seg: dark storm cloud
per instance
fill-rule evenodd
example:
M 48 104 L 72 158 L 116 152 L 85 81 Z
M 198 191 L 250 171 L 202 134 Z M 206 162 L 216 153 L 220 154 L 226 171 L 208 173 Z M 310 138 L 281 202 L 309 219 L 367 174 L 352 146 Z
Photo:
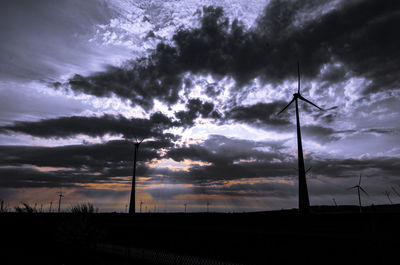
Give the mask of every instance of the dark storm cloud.
M 278 127 L 282 128 L 291 124 L 286 113 L 278 114 L 287 104 L 287 102 L 279 101 L 269 103 L 258 103 L 253 105 L 247 106 L 242 106 L 236 107 L 232 109 L 226 114 L 226 118 L 234 120 L 239 122 L 243 122 L 257 126 L 261 126 Z
M 228 138 L 221 136 L 212 136 L 200 145 L 192 145 L 185 147 L 171 149 L 164 157 L 180 162 L 186 159 L 210 163 L 210 165 L 202 166 L 193 166 L 189 172 L 181 172 L 177 174 L 170 173 L 175 176 L 180 180 L 189 180 L 196 183 L 209 183 L 216 180 L 250 178 L 254 178 L 268 176 L 283 176 L 292 175 L 292 163 L 287 161 L 290 156 L 285 156 L 280 151 L 278 143 L 258 142 Z M 269 148 L 269 151 L 259 151 L 265 148 Z
M 279 148 L 277 143 L 263 142 L 259 142 L 230 138 L 220 135 L 211 135 L 206 141 L 198 145 L 192 144 L 187 147 L 175 148 L 171 149 L 165 156 L 179 162 L 188 159 L 225 165 L 230 164 L 239 159 L 263 159 L 261 160 L 271 159 L 280 155 Z M 266 147 L 272 149 L 268 152 L 263 152 L 258 150 Z
M 214 104 L 210 102 L 204 102 L 199 99 L 191 99 L 187 102 L 186 107 L 187 111 L 180 111 L 175 113 L 176 118 L 178 119 L 183 126 L 193 126 L 194 124 L 195 119 L 199 117 L 206 118 L 210 118 L 217 119 L 221 118 L 221 114 L 216 110 L 214 108 Z
M 278 144 L 231 139 L 220 136 L 213 136 L 203 143 L 199 145 L 192 145 L 185 147 L 171 149 L 165 156 L 179 162 L 186 160 L 190 160 L 206 162 L 211 164 L 202 166 L 196 165 L 191 167 L 188 172 L 175 172 L 164 169 L 156 169 L 152 174 L 156 174 L 162 171 L 163 175 L 167 176 L 169 181 L 173 183 L 194 183 L 198 185 L 208 185 L 217 181 L 241 179 L 247 179 L 267 177 L 269 178 L 284 177 L 296 177 L 297 159 L 293 156 L 284 152 L 284 147 Z M 397 178 L 400 167 L 400 159 L 396 157 L 375 157 L 355 159 L 335 159 L 321 158 L 315 155 L 308 155 L 306 158 L 306 166 L 312 166 L 311 174 L 316 175 L 320 175 L 332 178 L 347 178 L 362 173 L 373 175 L 379 173 L 381 177 Z M 266 151 L 259 151 L 260 148 L 270 148 Z M 153 181 L 159 181 L 156 176 Z M 333 136 L 337 132 L 332 132 Z
M 304 134 L 307 139 L 311 138 L 311 139 L 316 141 L 318 142 L 325 143 L 335 141 L 341 140 L 344 136 L 355 133 L 357 132 L 354 130 L 343 130 L 339 131 L 329 127 L 325 127 L 316 125 L 308 125 L 306 126 L 302 126 L 301 130 Z
M 322 143 L 326 143 L 339 140 L 349 136 L 356 135 L 366 134 L 379 135 L 393 135 L 398 134 L 398 130 L 394 128 L 374 128 L 355 130 L 356 129 L 341 130 L 337 130 L 333 128 L 316 125 L 306 125 L 301 128 L 302 132 L 307 139 L 310 138 L 315 141 Z
M 65 186 L 74 186 L 79 183 L 80 178 L 73 178 L 72 179 L 70 175 L 66 175 L 71 172 L 58 171 L 57 173 L 51 172 L 41 172 L 38 170 L 32 168 L 12 167 L 7 168 L 0 168 L 0 186 L 6 188 L 28 188 L 47 187 L 60 187 L 61 183 Z
M 78 187 L 82 184 L 87 184 L 106 183 L 110 182 L 114 183 L 121 180 L 113 179 L 113 175 L 99 174 L 92 174 L 96 172 L 77 170 L 70 170 L 42 171 L 35 168 L 25 167 L 0 167 L 0 186 L 6 188 L 33 188 L 50 187 L 48 188 L 57 187 Z
M 344 68 L 353 75 L 365 77 L 373 81 L 365 92 L 375 92 L 379 89 L 398 88 L 397 69 L 400 62 L 399 50 L 400 38 L 396 28 L 400 22 L 397 13 L 400 7 L 399 1 L 343 1 L 333 10 L 315 17 L 308 21 L 302 21 L 301 17 L 308 12 L 322 9 L 329 1 L 294 1 L 272 0 L 267 6 L 254 28 L 246 31 L 239 21 L 230 22 L 223 14 L 222 8 L 204 7 L 199 28 L 186 29 L 180 28 L 173 37 L 174 46 L 161 43 L 149 57 L 128 63 L 124 68 L 109 67 L 110 70 L 85 77 L 77 75 L 69 81 L 72 90 L 100 96 L 108 96 L 112 93 L 147 108 L 152 106 L 153 99 L 158 99 L 168 104 L 177 102 L 179 88 L 185 83 L 182 79 L 184 73 L 203 74 L 211 73 L 216 77 L 231 76 L 236 80 L 238 87 L 258 76 L 269 82 L 280 82 L 296 75 L 296 60 L 302 61 L 302 72 L 305 77 L 312 78 L 317 77 L 323 65 L 333 62 L 342 63 Z M 324 78 L 328 80 L 339 80 L 345 78 L 343 69 L 332 69 L 332 74 L 326 74 Z
M 320 5 L 321 1 L 272 1 L 267 7 L 264 15 L 258 21 L 258 31 L 270 40 L 271 46 L 276 47 L 276 53 L 272 55 L 272 61 L 282 60 L 281 67 L 275 68 L 276 76 L 285 76 L 288 71 L 293 69 L 291 58 L 298 58 L 302 63 L 302 72 L 309 77 L 317 76 L 322 65 L 331 61 L 343 63 L 347 71 L 356 76 L 363 76 L 374 81 L 367 91 L 372 92 L 379 88 L 397 88 L 398 83 L 393 76 L 399 63 L 398 49 L 400 38 L 396 33 L 399 20 L 398 12 L 400 5 L 399 1 L 380 1 L 366 0 L 364 1 L 344 1 L 335 9 L 303 25 L 293 26 L 300 10 L 309 10 L 314 6 Z M 334 79 L 340 78 L 343 73 L 338 73 Z
M 133 153 L 133 141 L 115 140 L 101 144 L 75 145 L 51 147 L 17 146 L 0 146 L 0 154 L 2 158 L 0 165 L 22 165 L 26 164 L 44 167 L 71 167 L 75 168 L 88 167 L 97 169 L 101 169 L 111 165 L 124 165 L 132 161 Z M 142 162 L 160 157 L 152 147 L 152 141 L 141 143 L 140 150 L 140 155 Z
M 23 133 L 38 137 L 55 138 L 70 137 L 79 134 L 85 134 L 93 137 L 102 136 L 106 134 L 117 135 L 121 134 L 126 138 L 131 138 L 135 137 L 142 138 L 149 138 L 153 137 L 160 138 L 169 138 L 173 135 L 167 134 L 163 135 L 163 130 L 176 126 L 179 123 L 173 121 L 162 113 L 158 112 L 151 115 L 149 119 L 144 119 L 136 118 L 128 119 L 122 116 L 116 116 L 106 115 L 99 117 L 87 117 L 79 116 L 63 117 L 52 119 L 45 119 L 35 122 L 15 122 L 13 125 L 0 127 L 0 132 L 6 133 L 11 131 Z
M 374 158 L 351 159 L 318 159 L 311 161 L 312 169 L 312 174 L 319 174 L 334 178 L 338 178 L 353 177 L 358 175 L 361 173 L 372 176 L 377 176 L 379 173 L 379 177 L 390 177 L 395 179 L 399 177 L 400 163 L 400 159 L 396 157 L 372 157 Z
M 103 144 L 83 145 L 77 145 L 53 147 L 11 146 L 0 146 L 0 155 L 2 158 L 0 162 L 0 179 L 2 186 L 13 187 L 52 187 L 61 185 L 72 186 L 82 183 L 104 183 L 104 181 L 119 182 L 124 181 L 112 178 L 118 177 L 129 176 L 132 174 L 133 151 L 134 149 L 132 141 L 111 141 Z M 147 169 L 143 162 L 161 157 L 157 153 L 158 148 L 172 145 L 167 141 L 161 141 L 148 141 L 141 143 L 138 155 L 137 175 L 141 175 L 145 173 Z

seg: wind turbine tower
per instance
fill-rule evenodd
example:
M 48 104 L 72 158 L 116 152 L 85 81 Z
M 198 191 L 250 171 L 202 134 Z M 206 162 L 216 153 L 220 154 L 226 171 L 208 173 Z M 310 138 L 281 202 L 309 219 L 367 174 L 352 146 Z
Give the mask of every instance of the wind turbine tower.
M 134 154 L 133 171 L 132 184 L 130 201 L 129 208 L 129 214 L 134 214 L 135 212 L 135 198 L 136 178 L 136 168 L 137 156 L 140 144 L 142 143 L 144 139 L 143 139 L 140 141 L 139 142 L 136 138 L 136 142 L 134 144 Z
M 307 185 L 306 178 L 306 174 L 304 162 L 302 143 L 301 135 L 299 114 L 298 105 L 298 99 L 302 100 L 314 106 L 320 110 L 324 110 L 315 104 L 303 97 L 300 92 L 300 72 L 299 63 L 297 63 L 298 81 L 298 89 L 296 94 L 294 92 L 292 100 L 278 113 L 278 115 L 283 112 L 295 101 L 296 113 L 297 134 L 298 156 L 298 164 L 299 186 L 299 209 L 300 213 L 309 213 L 310 209 L 310 205 Z
M 61 193 L 63 192 L 61 190 L 58 194 L 59 198 L 58 211 L 58 213 L 60 213 L 61 205 L 62 196 L 63 197 L 65 196 Z
M 366 194 L 368 197 L 368 193 L 361 187 L 361 175 L 360 173 L 359 181 L 358 185 L 356 185 L 352 187 L 351 187 L 347 190 L 353 189 L 357 189 L 358 195 L 359 204 L 360 210 L 360 214 L 362 211 L 361 197 L 360 190 Z

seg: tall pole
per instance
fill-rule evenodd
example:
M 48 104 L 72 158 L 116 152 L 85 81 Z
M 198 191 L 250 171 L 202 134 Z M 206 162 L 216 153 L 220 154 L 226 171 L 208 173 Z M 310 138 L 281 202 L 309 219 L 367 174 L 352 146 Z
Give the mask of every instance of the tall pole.
M 301 137 L 300 123 L 299 118 L 298 103 L 298 99 L 299 98 L 295 97 L 296 110 L 297 132 L 298 154 L 298 158 L 299 180 L 299 209 L 300 213 L 309 213 L 310 209 L 310 205 L 309 201 L 308 190 L 306 181 L 306 177 L 304 163 L 302 144 Z
M 359 205 L 360 214 L 362 211 L 362 207 L 360 193 L 360 186 L 358 186 L 357 189 L 358 193 Z
M 49 212 L 51 213 L 52 209 L 52 204 L 53 202 L 51 200 L 49 208 Z
M 134 214 L 135 212 L 135 203 L 136 199 L 135 195 L 136 179 L 136 165 L 138 149 L 139 147 L 139 143 L 135 143 L 134 146 L 134 154 L 133 171 L 132 184 L 130 201 L 129 208 L 129 214 Z
M 59 200 L 58 209 L 58 213 L 60 213 L 61 199 L 63 195 L 62 194 L 61 192 L 59 195 Z

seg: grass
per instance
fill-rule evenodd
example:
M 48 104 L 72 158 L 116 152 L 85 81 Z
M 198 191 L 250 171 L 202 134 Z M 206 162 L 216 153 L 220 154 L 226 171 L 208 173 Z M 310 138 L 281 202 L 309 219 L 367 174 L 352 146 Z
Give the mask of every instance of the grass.
M 92 214 L 98 211 L 97 208 L 95 211 L 95 208 L 93 204 L 88 202 L 86 203 L 79 203 L 70 207 L 72 208 L 70 209 L 71 213 L 78 214 Z

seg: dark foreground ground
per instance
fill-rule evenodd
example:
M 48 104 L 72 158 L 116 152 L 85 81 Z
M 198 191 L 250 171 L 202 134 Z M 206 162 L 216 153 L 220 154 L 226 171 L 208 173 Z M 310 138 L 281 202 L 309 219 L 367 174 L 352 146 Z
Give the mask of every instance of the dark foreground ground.
M 313 207 L 313 213 L 309 215 L 299 215 L 296 210 L 269 212 L 225 214 L 209 213 L 139 214 L 133 216 L 111 213 L 82 215 L 76 214 L 20 214 L 12 213 L 0 214 L 1 239 L 0 252 L 0 264 L 207 264 L 240 264 L 400 264 L 400 205 L 368 207 L 360 214 L 357 207 Z

